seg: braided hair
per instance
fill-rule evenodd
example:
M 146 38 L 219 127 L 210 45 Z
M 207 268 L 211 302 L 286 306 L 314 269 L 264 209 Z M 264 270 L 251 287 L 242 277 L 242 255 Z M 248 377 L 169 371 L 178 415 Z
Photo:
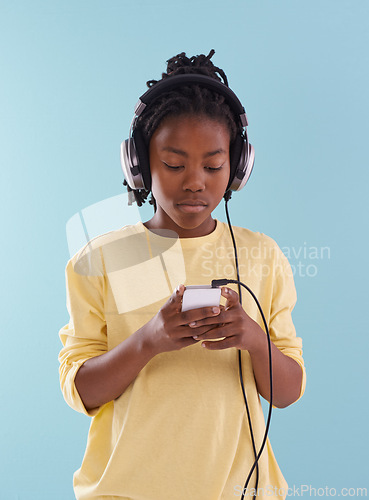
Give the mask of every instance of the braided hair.
M 242 132 L 241 126 L 226 101 L 224 96 L 198 84 L 181 86 L 164 93 L 159 96 L 146 108 L 144 113 L 138 118 L 136 126 L 140 127 L 147 149 L 153 134 L 164 118 L 171 116 L 200 115 L 222 122 L 226 125 L 230 133 L 231 143 L 235 140 L 237 133 Z M 201 54 L 190 58 L 183 52 L 167 60 L 167 72 L 162 74 L 162 80 L 177 75 L 194 73 L 201 74 L 214 78 L 228 86 L 228 80 L 223 70 L 214 65 L 210 60 L 215 52 L 213 48 L 208 55 Z M 137 190 L 132 190 L 125 180 L 123 183 L 129 192 L 133 191 L 136 203 L 140 206 L 145 202 L 150 192 L 143 189 Z M 151 80 L 146 83 L 149 88 L 157 84 L 158 80 Z M 152 193 L 149 202 L 156 210 L 156 203 Z

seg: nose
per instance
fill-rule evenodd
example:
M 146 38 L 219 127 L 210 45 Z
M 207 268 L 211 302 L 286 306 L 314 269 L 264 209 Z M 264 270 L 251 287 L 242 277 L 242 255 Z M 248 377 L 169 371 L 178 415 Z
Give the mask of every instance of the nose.
M 183 184 L 183 189 L 187 191 L 188 190 L 193 192 L 202 191 L 205 189 L 205 178 L 203 170 L 201 167 L 195 167 L 193 168 L 187 168 L 184 173 Z

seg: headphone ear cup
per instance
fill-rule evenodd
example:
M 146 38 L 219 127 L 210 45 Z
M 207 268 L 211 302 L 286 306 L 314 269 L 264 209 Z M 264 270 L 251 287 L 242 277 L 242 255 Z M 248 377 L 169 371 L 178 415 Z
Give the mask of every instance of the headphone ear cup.
M 138 189 L 143 186 L 143 181 L 141 176 L 138 171 L 136 153 L 134 147 L 134 143 L 132 139 L 127 139 L 121 143 L 120 154 L 120 158 L 121 166 L 123 173 L 124 177 L 128 184 L 131 189 Z
M 135 128 L 132 135 L 134 141 L 138 164 L 139 171 L 142 177 L 143 181 L 143 188 L 147 191 L 151 191 L 151 178 L 149 158 L 149 152 L 142 133 L 140 128 Z
M 227 190 L 238 191 L 244 187 L 250 176 L 253 168 L 255 155 L 253 146 L 246 141 L 243 137 L 239 136 L 238 135 L 232 147 L 230 153 L 230 159 L 231 171 L 230 180 L 227 187 Z M 246 149 L 248 144 L 248 150 Z
M 230 177 L 228 185 L 227 190 L 231 188 L 240 162 L 242 149 L 244 144 L 244 139 L 238 134 L 230 149 Z
M 248 152 L 247 157 L 245 156 L 247 160 L 244 171 L 244 174 L 239 185 L 237 189 L 238 191 L 242 189 L 244 187 L 248 180 L 252 172 L 254 166 L 255 156 L 255 151 L 253 146 L 249 143 L 248 146 Z M 247 148 L 246 141 L 244 146 L 245 154 L 246 155 Z

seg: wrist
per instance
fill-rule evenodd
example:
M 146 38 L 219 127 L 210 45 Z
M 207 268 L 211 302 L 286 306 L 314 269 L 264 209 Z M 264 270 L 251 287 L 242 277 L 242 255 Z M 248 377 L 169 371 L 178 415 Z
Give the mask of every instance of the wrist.
M 258 355 L 262 353 L 267 347 L 267 342 L 266 335 L 258 324 L 254 323 L 252 330 L 248 333 L 249 339 L 247 351 L 251 354 L 249 355 Z
M 158 350 L 153 340 L 152 335 L 150 335 L 150 322 L 149 322 L 136 332 L 135 331 L 135 335 L 137 335 L 138 343 L 138 348 L 142 356 L 149 361 L 160 352 Z

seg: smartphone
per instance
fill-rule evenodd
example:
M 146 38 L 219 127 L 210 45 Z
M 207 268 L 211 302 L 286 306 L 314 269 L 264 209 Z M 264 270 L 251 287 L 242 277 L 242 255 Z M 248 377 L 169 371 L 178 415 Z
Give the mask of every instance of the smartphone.
M 205 307 L 219 306 L 220 302 L 221 292 L 221 287 L 216 287 L 214 288 L 209 285 L 198 285 L 196 286 L 186 286 L 183 296 L 182 303 L 182 312 L 189 310 L 198 308 Z

